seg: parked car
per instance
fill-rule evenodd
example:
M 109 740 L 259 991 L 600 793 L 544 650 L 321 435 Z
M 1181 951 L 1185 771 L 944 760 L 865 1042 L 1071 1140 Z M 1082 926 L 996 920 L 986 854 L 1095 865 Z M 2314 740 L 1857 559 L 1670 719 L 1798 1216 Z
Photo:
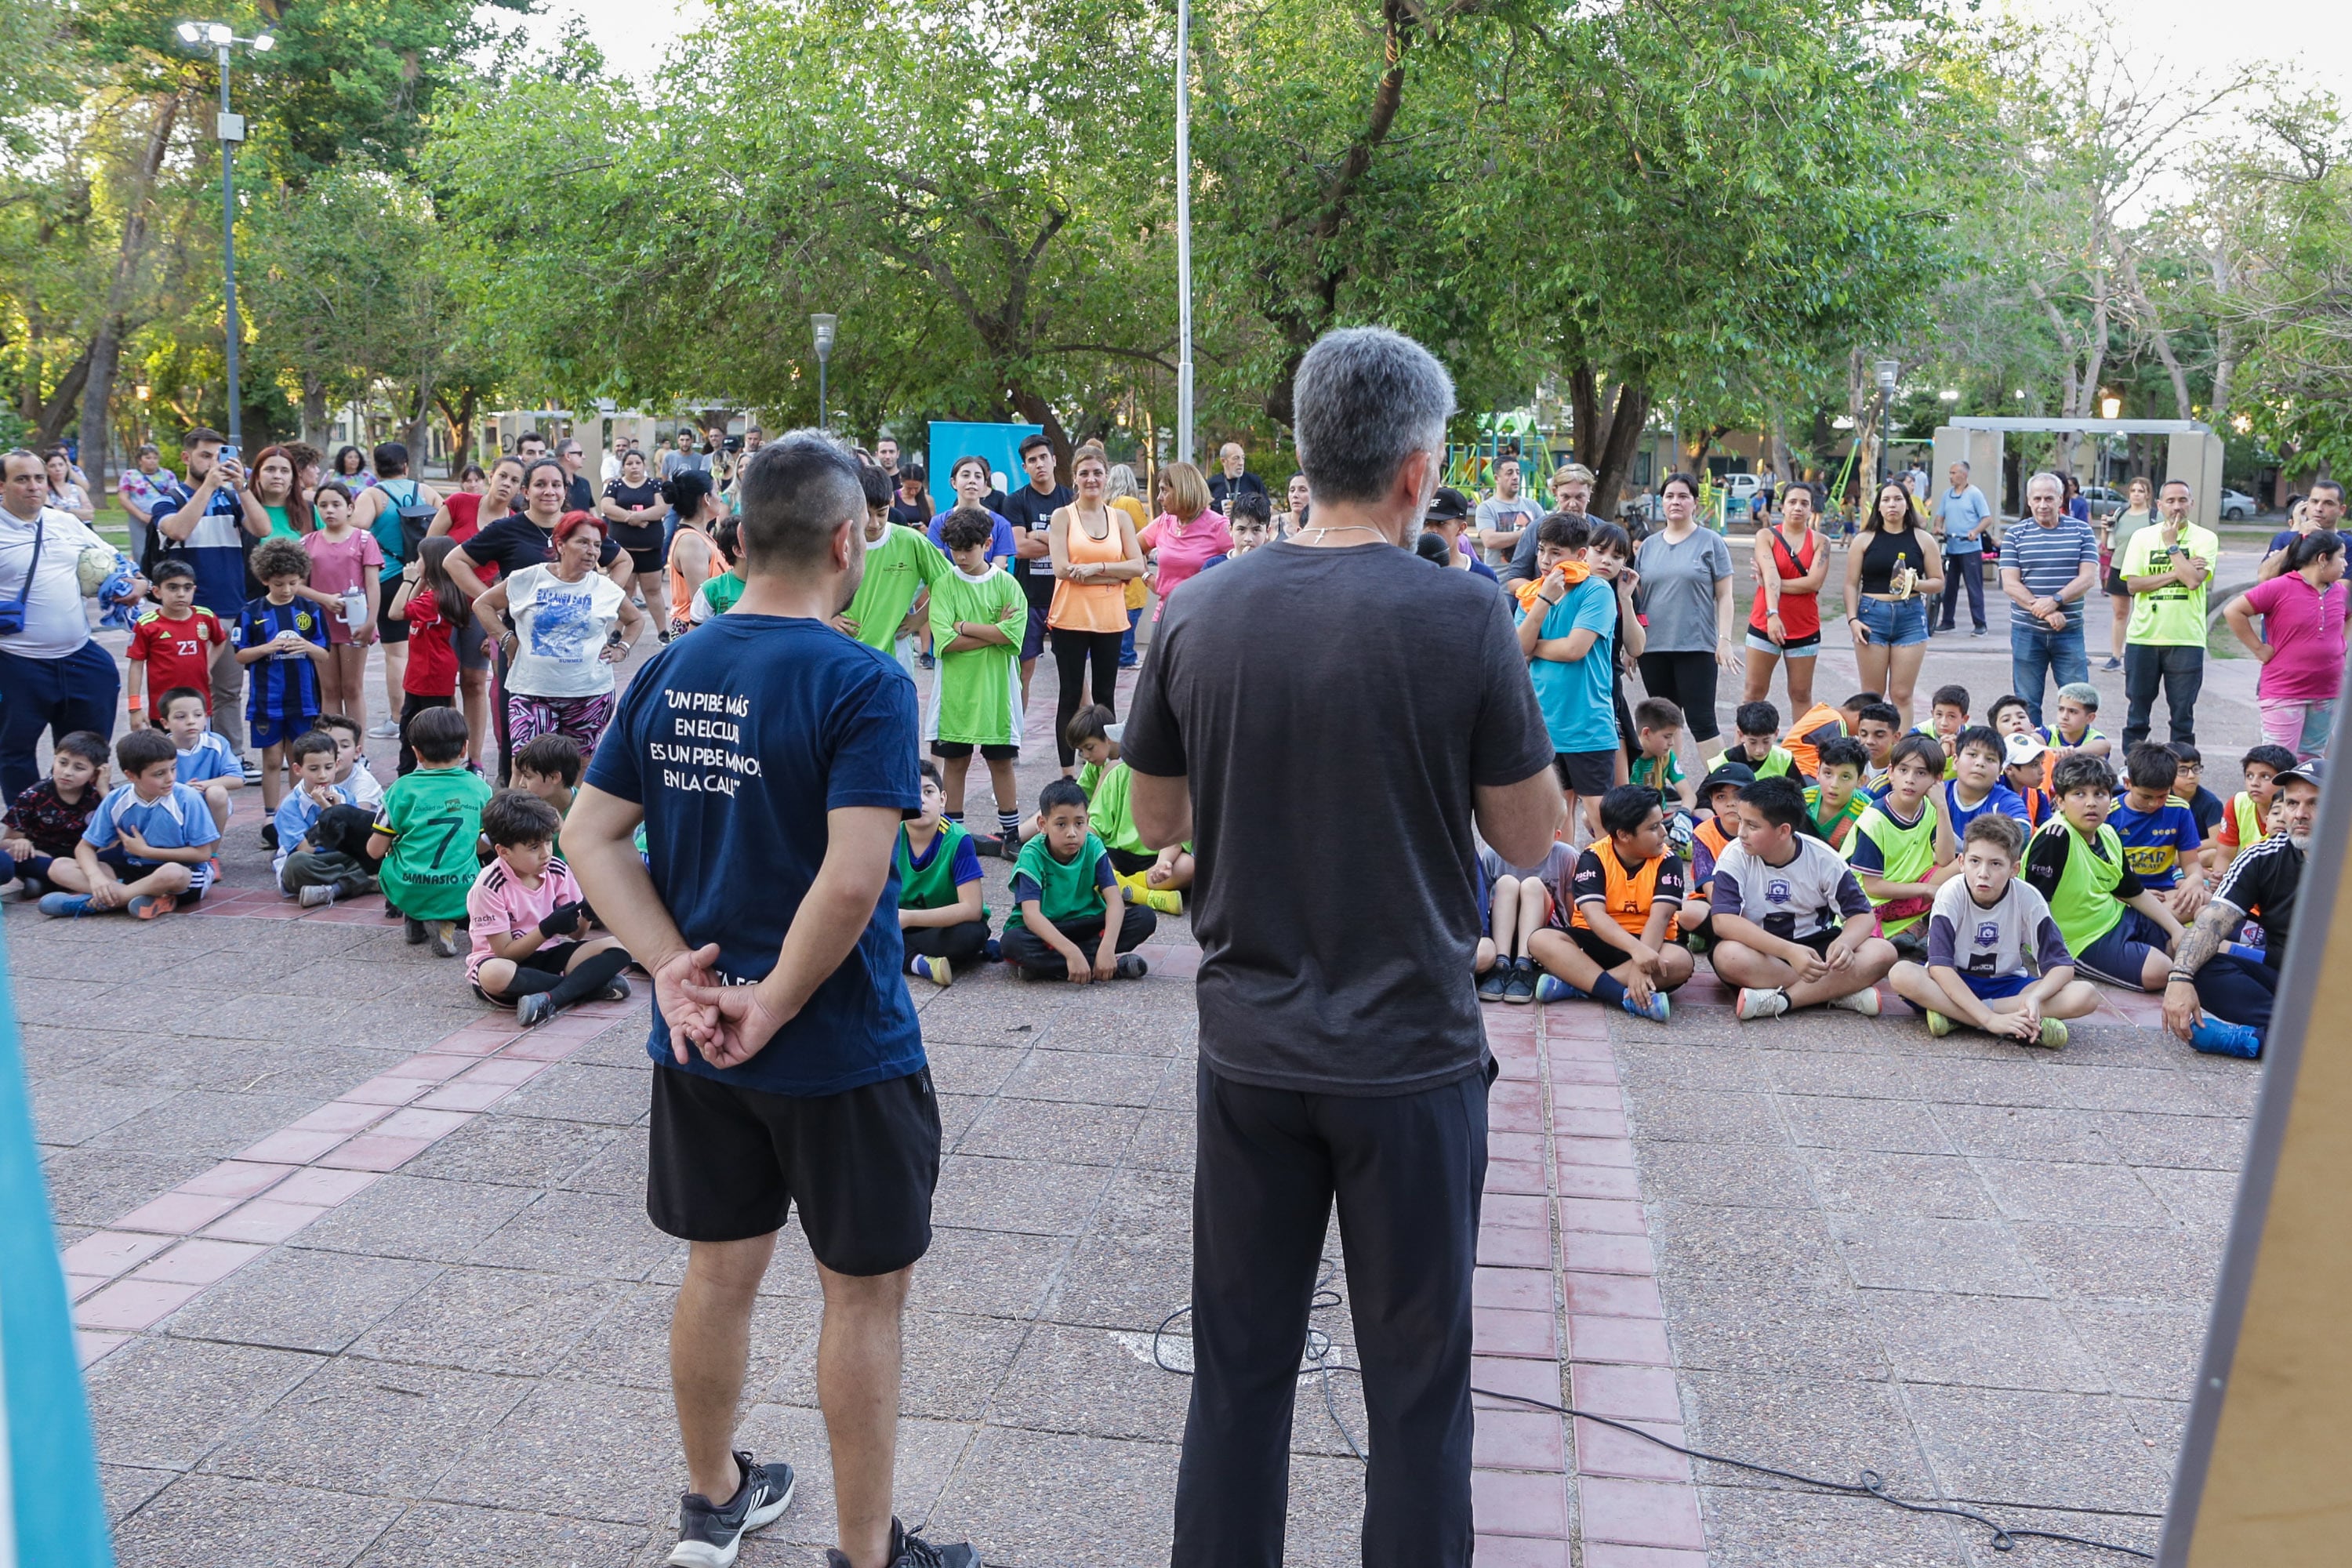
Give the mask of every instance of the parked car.
M 2221 497 L 2220 515 L 2225 521 L 2243 521 L 2259 515 L 2263 509 L 2260 503 L 2253 498 L 2237 490 L 2225 489 Z
M 1751 501 L 1760 486 L 1759 476 L 1750 473 L 1734 473 L 1723 477 L 1722 485 L 1730 500 L 1743 504 Z
M 2124 493 L 2105 486 L 2085 486 L 2080 492 L 2088 505 L 2092 521 L 2104 521 L 2111 519 L 2123 510 L 2127 500 Z

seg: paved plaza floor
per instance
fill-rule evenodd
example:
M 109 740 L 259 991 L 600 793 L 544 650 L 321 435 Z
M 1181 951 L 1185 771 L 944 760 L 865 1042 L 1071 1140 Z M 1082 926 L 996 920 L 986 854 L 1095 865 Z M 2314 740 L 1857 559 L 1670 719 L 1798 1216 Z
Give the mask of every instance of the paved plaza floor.
M 465 989 L 461 964 L 406 945 L 376 900 L 303 914 L 271 894 L 251 805 L 231 828 L 226 884 L 196 915 L 56 922 L 8 904 L 6 953 L 51 1194 L 74 1292 L 110 1511 L 125 1568 L 632 1565 L 661 1560 L 683 1481 L 667 1389 L 665 1328 L 684 1252 L 643 1215 L 647 1079 L 643 1004 L 589 1006 L 524 1037 Z M 1477 1384 L 1615 1416 L 1696 1447 L 1827 1477 L 1874 1468 L 1902 1495 L 1989 1506 L 2004 1520 L 2148 1547 L 2162 1509 L 2260 1066 L 2197 1057 L 2155 1027 L 2155 999 L 2115 994 L 2059 1054 L 1833 1012 L 1739 1026 L 1704 967 L 1664 1027 L 1580 1005 L 1484 1009 L 1499 1063 L 1477 1294 Z M 1181 919 L 1162 921 L 1146 980 L 1099 987 L 1015 984 L 999 968 L 917 994 L 950 1150 L 909 1315 L 898 1506 L 938 1539 L 972 1539 L 993 1564 L 1165 1563 L 1186 1381 L 1153 1364 L 1153 1329 L 1188 1298 L 1196 947 Z M 2109 1555 L 2030 1541 L 1997 1556 L 1980 1529 L 1681 1458 L 1597 1425 L 1482 1396 L 1477 1437 L 1478 1562 L 1488 1568 L 1643 1568 L 2116 1563 Z M 793 1510 L 744 1551 L 746 1563 L 816 1563 L 832 1515 L 813 1379 L 817 1286 L 796 1236 L 781 1249 L 755 1326 L 744 1437 L 803 1477 Z M 1356 1562 L 1363 1412 L 1353 1377 L 1307 1373 L 1296 1405 L 1290 1563 Z M 2006 688 L 2006 640 L 1937 640 L 1920 689 L 1958 679 L 1985 700 Z M 2250 663 L 2212 667 L 2209 755 L 2252 742 Z M 1041 670 L 1024 789 L 1049 773 L 1050 666 Z M 1342 1272 L 1317 1321 L 1352 1364 Z M 1819 689 L 1850 689 L 1851 657 L 1829 655 Z M 1005 868 L 988 861 L 991 904 L 1003 908 Z

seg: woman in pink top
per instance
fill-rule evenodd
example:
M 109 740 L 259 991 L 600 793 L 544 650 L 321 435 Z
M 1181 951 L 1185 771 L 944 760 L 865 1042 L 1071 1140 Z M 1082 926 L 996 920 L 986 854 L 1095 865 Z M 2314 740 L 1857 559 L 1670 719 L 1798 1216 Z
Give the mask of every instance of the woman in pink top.
M 1159 489 L 1161 512 L 1143 531 L 1139 539 L 1152 566 L 1151 583 L 1160 601 L 1153 610 L 1155 624 L 1176 588 L 1199 573 L 1211 558 L 1229 552 L 1234 542 L 1224 517 L 1212 510 L 1212 496 L 1200 468 L 1188 462 L 1178 462 L 1162 468 Z
M 2264 742 L 2289 748 L 2302 761 L 2320 753 L 2326 742 L 2347 663 L 2347 614 L 2352 614 L 2352 592 L 2343 581 L 2346 547 L 2341 534 L 2322 531 L 2301 535 L 2288 550 L 2286 569 L 2231 601 L 2223 613 L 2233 633 L 2263 665 L 2256 689 Z M 2263 617 L 2262 636 L 2256 637 L 2252 621 L 2257 614 Z

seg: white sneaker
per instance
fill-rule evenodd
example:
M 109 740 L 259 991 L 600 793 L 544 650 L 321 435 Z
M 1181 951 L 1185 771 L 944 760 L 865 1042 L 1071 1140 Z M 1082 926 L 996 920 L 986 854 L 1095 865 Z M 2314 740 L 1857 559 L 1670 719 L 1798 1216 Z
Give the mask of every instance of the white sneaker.
M 1789 1001 L 1784 992 L 1777 989 L 1741 988 L 1736 1006 L 1736 1016 L 1744 1022 L 1780 1016 L 1789 1010 Z
M 1881 1001 L 1874 986 L 1869 986 L 1849 994 L 1830 999 L 1825 1005 L 1848 1010 L 1868 1016 L 1875 1017 L 1881 1016 Z
M 387 718 L 369 727 L 365 732 L 370 738 L 385 739 L 397 738 L 400 732 L 397 720 Z

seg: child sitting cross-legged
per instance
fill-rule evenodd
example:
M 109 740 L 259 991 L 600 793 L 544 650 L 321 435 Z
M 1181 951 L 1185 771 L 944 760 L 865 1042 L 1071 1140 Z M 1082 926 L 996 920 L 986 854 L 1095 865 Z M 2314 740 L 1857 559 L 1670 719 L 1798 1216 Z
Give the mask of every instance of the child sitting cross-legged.
M 468 895 L 480 864 L 477 852 L 481 811 L 492 794 L 486 780 L 463 764 L 468 732 L 463 711 L 454 708 L 431 708 L 416 713 L 407 721 L 404 738 L 419 765 L 388 788 L 366 850 L 382 864 L 379 873 L 388 909 L 405 916 L 408 943 L 431 942 L 436 955 L 454 958 L 459 953 L 453 923 L 467 914 Z
M 1964 727 L 1952 739 L 1949 768 L 1936 795 L 1945 837 L 1938 840 L 1938 861 L 1946 864 L 1958 859 L 1968 826 L 1981 815 L 2004 815 L 2023 824 L 2027 808 L 2025 803 L 2002 778 L 2008 750 L 2003 737 L 1989 726 Z
M 2113 742 L 2094 727 L 2101 700 L 2096 686 L 2086 681 L 2063 684 L 2059 688 L 2055 708 L 2055 722 L 2037 731 L 2061 760 L 2070 751 L 2077 751 L 2104 759 L 2112 754 Z
M 2075 977 L 2074 959 L 2042 895 L 2016 875 L 2027 837 L 2022 825 L 2006 814 L 1986 813 L 1972 818 L 1964 832 L 1959 875 L 1938 889 L 1929 919 L 1926 963 L 1899 962 L 1888 977 L 1898 995 L 1925 1015 L 1930 1033 L 1942 1037 L 1962 1024 L 2032 1047 L 2063 1047 L 2069 1037 L 2064 1019 L 2085 1016 L 2098 1005 L 2095 987 Z
M 467 973 L 477 994 L 488 1002 L 513 1005 L 518 1023 L 528 1028 L 553 1017 L 565 1007 L 589 1000 L 622 1001 L 631 994 L 623 973 L 631 957 L 613 936 L 594 932 L 580 886 L 551 847 L 561 819 L 547 802 L 515 789 L 496 794 L 479 811 L 480 830 L 495 849 L 493 860 L 482 867 L 466 898 L 471 943 Z
M 352 831 L 348 822 L 332 819 L 331 813 L 358 811 L 348 786 L 336 783 L 338 742 L 331 731 L 315 729 L 296 738 L 289 748 L 295 771 L 294 787 L 280 804 L 275 817 L 278 838 L 274 869 L 281 890 L 297 898 L 303 908 L 322 907 L 341 899 L 355 898 L 370 890 L 373 879 L 363 858 L 340 847 Z M 336 845 L 326 843 L 332 826 Z
M 1824 738 L 1817 746 L 1818 783 L 1804 787 L 1804 795 L 1812 829 L 1833 848 L 1843 850 L 1850 832 L 1871 803 L 1861 790 L 1862 778 L 1870 764 L 1869 753 L 1860 742 L 1843 735 Z
M 1710 896 L 1715 869 L 1724 854 L 1738 841 L 1742 822 L 1740 793 L 1756 780 L 1747 764 L 1732 762 L 1719 764 L 1703 779 L 1698 794 L 1709 815 L 1700 819 L 1692 832 L 1685 896 L 1677 922 L 1689 952 L 1705 952 L 1713 940 Z
M 1939 888 L 1956 872 L 1955 865 L 1938 859 L 1939 818 L 1933 795 L 1946 760 L 1941 745 L 1930 735 L 1906 734 L 1892 748 L 1885 790 L 1864 810 L 1843 850 L 1877 913 L 1881 935 L 1893 942 L 1898 953 L 1916 958 L 1925 956 L 1924 937 L 1916 931 Z
M 163 731 L 172 737 L 177 750 L 175 763 L 177 780 L 202 794 L 217 826 L 225 831 L 233 810 L 230 794 L 244 787 L 243 769 L 236 750 L 209 728 L 209 709 L 204 691 L 183 686 L 164 692 L 155 704 Z
M 2034 834 L 2026 851 L 2025 879 L 2044 897 L 2080 971 L 2093 978 L 2148 992 L 2162 992 L 2171 970 L 2170 951 L 2183 929 L 2158 894 L 2146 888 L 2129 867 L 2122 838 L 2107 820 L 2115 803 L 2113 776 L 2105 759 L 2077 749 L 2057 762 L 2053 777 L 2058 812 Z
M 83 731 L 66 734 L 56 741 L 50 777 L 24 790 L 7 809 L 0 835 L 0 882 L 17 880 L 23 897 L 38 898 L 55 889 L 81 894 L 89 889 L 77 861 L 77 844 L 102 796 L 109 755 L 105 740 L 94 731 Z
M 920 815 L 901 824 L 893 855 L 898 881 L 898 915 L 908 972 L 945 987 L 952 983 L 956 965 L 970 967 L 982 961 L 990 942 L 989 911 L 982 899 L 982 873 L 971 835 L 961 825 L 943 820 L 944 793 L 940 773 L 934 762 L 921 760 Z
M 1885 789 L 1901 722 L 1900 711 L 1892 704 L 1880 700 L 1863 704 L 1853 735 L 1864 746 L 1870 761 L 1864 773 L 1863 786 L 1865 795 L 1874 796 Z
M 1128 805 L 1131 774 L 1120 756 L 1118 726 L 1111 710 L 1097 704 L 1080 707 L 1066 727 L 1065 737 L 1082 764 L 1076 778 L 1088 798 L 1090 826 L 1105 844 L 1125 900 L 1167 914 L 1181 914 L 1184 907 L 1181 890 L 1191 886 L 1196 868 L 1189 846 L 1178 845 L 1155 852 L 1144 846 Z
M 560 819 L 568 819 L 585 763 L 578 742 L 571 736 L 551 732 L 536 736 L 516 750 L 511 769 L 513 787 L 545 801 L 555 809 Z M 555 854 L 562 856 L 560 829 L 555 840 Z
M 58 891 L 43 896 L 38 906 L 44 915 L 71 919 L 121 910 L 146 921 L 201 900 L 215 875 L 214 849 L 220 837 L 202 794 L 176 781 L 176 748 L 167 735 L 151 729 L 127 733 L 116 745 L 115 757 L 124 781 L 99 802 L 75 847 L 75 864 L 88 892 Z
M 1948 762 L 1956 757 L 1959 737 L 1969 726 L 1970 694 L 1965 688 L 1953 683 L 1937 688 L 1931 698 L 1929 718 L 1914 727 L 1913 732 L 1928 735 L 1937 741 Z M 1948 766 L 1945 777 L 1952 776 Z
M 2191 808 L 2177 792 L 2179 759 L 2168 745 L 2144 741 L 2126 752 L 2124 794 L 2106 819 L 2122 842 L 2126 864 L 2144 887 L 2161 897 L 2177 920 L 2190 920 L 2208 897 L 2204 876 L 2202 839 Z
M 1668 994 L 1690 979 L 1694 965 L 1689 952 L 1674 939 L 1684 892 L 1684 862 L 1667 847 L 1664 811 L 1646 785 L 1614 786 L 1602 799 L 1601 812 L 1605 837 L 1593 842 L 1578 858 L 1570 891 L 1574 909 L 1563 930 L 1556 913 L 1552 926 L 1534 931 L 1530 946 L 1546 973 L 1536 990 L 1539 1002 L 1585 996 L 1662 1024 L 1669 1017 Z
M 1529 940 L 1555 913 L 1554 889 L 1563 885 L 1571 872 L 1572 852 L 1569 846 L 1555 839 L 1540 863 L 1527 867 L 1507 866 L 1492 847 L 1480 843 L 1476 851 L 1479 878 L 1486 890 L 1486 929 L 1477 946 L 1473 970 L 1480 976 L 1477 993 L 1481 999 L 1528 1005 L 1537 999 L 1540 977 Z
M 2237 855 L 2261 842 L 2268 834 L 2267 816 L 2276 795 L 2276 777 L 2295 766 L 2294 753 L 2282 746 L 2266 743 L 2253 747 L 2242 757 L 2242 767 L 2246 788 L 2231 797 L 2211 842 L 2210 860 L 2215 876 L 2226 869 Z
M 1089 827 L 1087 795 L 1074 779 L 1049 780 L 1039 795 L 1038 833 L 1021 847 L 1013 872 L 1012 895 L 1015 906 L 1001 940 L 1002 957 L 1024 979 L 1067 978 L 1072 984 L 1143 977 L 1147 961 L 1131 951 L 1156 930 L 1157 916 L 1150 910 L 1122 904 L 1108 853 Z
M 1897 960 L 1895 948 L 1877 933 L 1870 901 L 1850 866 L 1824 844 L 1801 830 L 1806 811 L 1802 793 L 1791 778 L 1759 780 L 1740 793 L 1740 838 L 1717 864 L 1712 888 L 1713 967 L 1723 983 L 1739 988 L 1736 1013 L 1743 1021 L 1778 1016 L 1796 1007 L 1824 1004 L 1875 1016 L 1880 1010 L 1874 986 Z

